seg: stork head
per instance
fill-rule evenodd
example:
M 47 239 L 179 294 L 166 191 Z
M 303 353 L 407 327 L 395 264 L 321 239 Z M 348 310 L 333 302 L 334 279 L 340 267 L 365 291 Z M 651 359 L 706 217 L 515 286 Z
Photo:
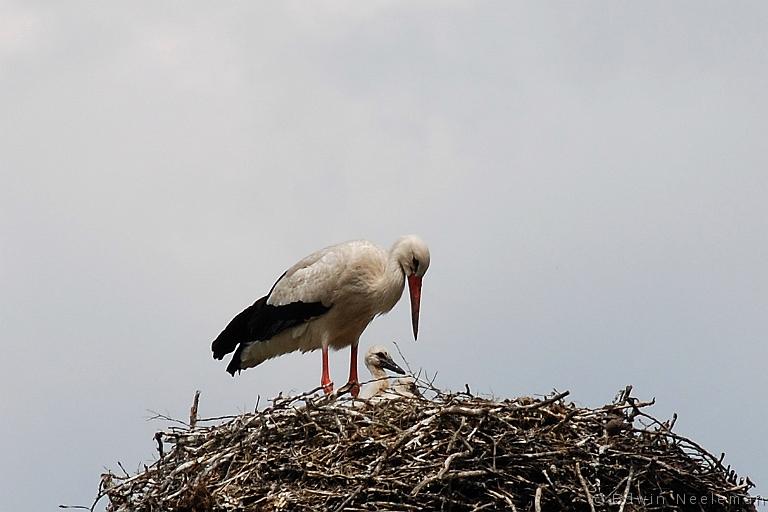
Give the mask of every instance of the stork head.
M 430 255 L 428 247 L 418 236 L 412 235 L 408 235 L 400 238 L 395 244 L 392 249 L 392 253 L 396 258 L 408 280 L 411 308 L 414 339 L 417 339 L 422 279 L 428 269 L 430 262 Z
M 401 375 L 405 375 L 405 372 L 401 367 L 397 365 L 383 346 L 379 345 L 375 345 L 370 347 L 366 353 L 365 360 L 365 364 L 371 374 L 375 374 L 376 370 L 387 369 Z

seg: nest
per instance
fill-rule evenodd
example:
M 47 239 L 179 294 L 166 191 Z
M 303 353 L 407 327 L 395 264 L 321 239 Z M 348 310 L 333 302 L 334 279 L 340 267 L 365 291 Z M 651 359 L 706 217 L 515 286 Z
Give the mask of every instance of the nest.
M 447 393 L 420 382 L 422 397 L 366 402 L 314 393 L 273 399 L 272 405 L 257 413 L 197 420 L 197 395 L 189 423 L 156 433 L 158 459 L 136 475 L 110 473 L 103 475 L 97 502 L 106 495 L 111 512 L 176 511 L 222 511 L 521 510 L 728 510 L 754 510 L 755 498 L 748 493 L 753 483 L 723 465 L 723 456 L 716 457 L 693 441 L 673 432 L 675 418 L 661 422 L 646 412 L 653 402 L 643 402 L 631 396 L 631 386 L 620 392 L 612 403 L 596 409 L 582 408 L 566 401 L 568 391 L 543 397 L 496 400 L 479 397 L 469 392 Z

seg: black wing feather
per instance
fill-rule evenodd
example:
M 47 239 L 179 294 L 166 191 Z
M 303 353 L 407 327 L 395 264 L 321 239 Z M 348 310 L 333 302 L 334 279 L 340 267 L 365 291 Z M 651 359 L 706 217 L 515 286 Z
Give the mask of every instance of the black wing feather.
M 268 295 L 259 299 L 232 319 L 226 327 L 212 343 L 213 355 L 215 359 L 221 359 L 227 354 L 238 348 L 230 366 L 239 362 L 239 344 L 260 341 L 265 341 L 270 339 L 286 329 L 302 324 L 327 312 L 332 306 L 326 306 L 319 302 L 306 303 L 299 301 L 285 305 L 275 306 L 267 304 Z M 235 368 L 231 373 L 240 368 Z

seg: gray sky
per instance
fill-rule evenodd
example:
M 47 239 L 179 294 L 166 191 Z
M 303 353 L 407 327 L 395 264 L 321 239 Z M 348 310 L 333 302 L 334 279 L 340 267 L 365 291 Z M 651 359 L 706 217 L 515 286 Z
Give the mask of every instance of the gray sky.
M 152 433 L 165 424 L 145 421 L 153 410 L 184 418 L 195 389 L 202 389 L 201 414 L 209 416 L 250 410 L 258 397 L 310 389 L 320 382 L 320 354 L 285 356 L 232 379 L 210 355 L 210 342 L 235 313 L 265 292 L 286 267 L 314 249 L 346 239 L 367 238 L 388 246 L 399 234 L 418 233 L 431 245 L 432 265 L 425 279 L 419 342 L 412 342 L 406 301 L 366 330 L 362 346 L 398 340 L 412 365 L 439 372 L 439 385 L 510 396 L 568 389 L 581 405 L 601 405 L 630 382 L 642 398 L 658 397 L 657 414 L 680 413 L 679 428 L 768 489 L 765 394 L 768 327 L 768 120 L 768 6 L 762 2 L 578 2 L 325 2 L 166 2 L 2 2 L 0 6 L 0 332 L 4 354 L 0 370 L 0 503 L 4 510 L 54 510 L 57 504 L 90 504 L 103 469 L 120 461 L 132 471 L 153 456 Z M 348 350 L 330 360 L 337 385 L 346 379 Z

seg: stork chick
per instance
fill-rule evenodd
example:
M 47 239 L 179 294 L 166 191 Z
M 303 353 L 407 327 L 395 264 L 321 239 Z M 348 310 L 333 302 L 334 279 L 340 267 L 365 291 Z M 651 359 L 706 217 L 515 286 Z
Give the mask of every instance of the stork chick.
M 414 397 L 416 395 L 411 388 L 415 385 L 412 378 L 408 377 L 395 379 L 393 385 L 390 384 L 390 380 L 385 370 L 386 369 L 401 375 L 405 375 L 405 371 L 395 363 L 385 347 L 378 345 L 374 345 L 369 348 L 365 357 L 364 362 L 373 379 L 363 390 L 361 397 L 366 399 L 387 397 L 392 398 L 399 396 L 405 396 Z

